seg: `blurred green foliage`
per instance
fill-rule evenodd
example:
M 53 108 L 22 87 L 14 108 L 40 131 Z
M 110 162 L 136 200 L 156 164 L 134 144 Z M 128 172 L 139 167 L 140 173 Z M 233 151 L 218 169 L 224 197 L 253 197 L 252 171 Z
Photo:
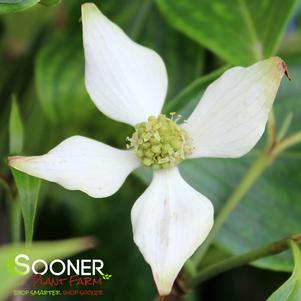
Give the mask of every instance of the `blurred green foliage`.
M 283 81 L 275 106 L 277 125 L 281 125 L 289 112 L 294 112 L 291 130 L 300 130 L 301 110 L 299 102 L 301 98 L 301 38 L 299 17 L 295 0 L 254 1 L 184 0 L 175 1 L 167 0 L 93 0 L 109 18 L 119 25 L 136 41 L 157 51 L 166 63 L 169 76 L 169 88 L 165 112 L 177 111 L 187 118 L 207 86 L 232 64 L 248 65 L 263 57 L 279 54 L 287 61 L 293 82 Z M 10 173 L 4 160 L 13 151 L 9 150 L 9 120 L 12 93 L 16 95 L 24 128 L 24 154 L 43 154 L 64 139 L 75 134 L 85 135 L 117 147 L 125 148 L 125 138 L 133 131 L 130 127 L 113 121 L 97 111 L 86 92 L 84 85 L 84 61 L 81 37 L 80 8 L 81 0 L 66 0 L 55 6 L 41 6 L 38 1 L 24 0 L 17 4 L 4 4 L 0 0 L 0 13 L 4 13 L 0 19 L 0 100 L 1 104 L 0 117 L 0 172 L 9 177 Z M 80 192 L 68 191 L 54 184 L 44 182 L 38 207 L 35 240 L 48 240 L 78 236 L 93 235 L 99 238 L 101 245 L 87 255 L 104 259 L 106 272 L 113 275 L 113 279 L 105 283 L 103 288 L 108 300 L 152 300 L 156 292 L 150 270 L 133 242 L 130 221 L 130 211 L 133 203 L 144 190 L 145 185 L 141 178 L 147 178 L 145 171 L 130 176 L 117 195 L 101 200 L 92 199 Z M 222 230 L 215 244 L 227 253 L 238 254 L 295 232 L 301 232 L 301 170 L 301 147 L 297 146 L 284 154 L 268 172 L 251 190 Z M 217 212 L 226 198 L 236 186 L 260 148 L 261 144 L 242 160 L 199 159 L 185 162 L 181 167 L 182 174 L 188 182 L 211 199 Z M 292 269 L 292 260 L 288 253 L 259 260 L 256 266 L 277 270 L 287 271 Z M 6 213 L 8 209 L 5 200 L 5 191 L 0 188 L 1 206 Z M 30 214 L 34 213 L 35 204 L 31 204 Z M 190 300 L 197 300 L 197 296 L 189 295 Z M 25 8 L 29 9 L 15 14 L 12 13 Z M 14 129 L 18 128 L 17 116 L 15 123 Z M 47 300 L 53 297 L 42 297 Z

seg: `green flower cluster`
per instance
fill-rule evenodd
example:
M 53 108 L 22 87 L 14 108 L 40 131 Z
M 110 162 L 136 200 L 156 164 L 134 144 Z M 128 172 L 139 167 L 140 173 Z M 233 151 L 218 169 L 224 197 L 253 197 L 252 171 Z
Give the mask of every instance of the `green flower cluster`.
M 139 123 L 135 127 L 135 131 L 132 136 L 127 138 L 129 143 L 127 147 L 134 150 L 138 157 L 140 158 L 142 165 L 151 167 L 152 169 L 156 170 L 173 167 L 179 164 L 185 158 L 187 154 L 190 154 L 192 149 L 187 140 L 186 132 L 173 120 L 168 118 L 161 113 L 158 117 L 150 116 L 146 122 Z

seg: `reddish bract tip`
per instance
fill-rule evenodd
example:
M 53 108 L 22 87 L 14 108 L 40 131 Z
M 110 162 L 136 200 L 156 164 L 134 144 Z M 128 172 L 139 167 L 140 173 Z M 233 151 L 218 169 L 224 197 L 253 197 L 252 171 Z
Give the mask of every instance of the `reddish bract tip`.
M 20 157 L 21 156 L 10 156 L 12 157 L 8 157 L 6 161 L 7 161 L 7 165 L 11 167 L 13 167 L 13 162 L 17 161 Z
M 288 70 L 286 63 L 285 63 L 282 59 L 279 65 L 279 66 L 284 73 L 286 77 L 290 80 L 292 80 L 291 76 L 289 75 Z

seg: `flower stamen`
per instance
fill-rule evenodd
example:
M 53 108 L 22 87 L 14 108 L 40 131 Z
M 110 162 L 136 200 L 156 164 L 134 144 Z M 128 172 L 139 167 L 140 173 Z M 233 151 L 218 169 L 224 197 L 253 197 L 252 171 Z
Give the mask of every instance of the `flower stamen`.
M 186 133 L 177 123 L 182 116 L 172 112 L 170 119 L 161 113 L 158 117 L 150 116 L 146 122 L 139 123 L 135 127 L 135 131 L 131 137 L 127 137 L 128 142 L 127 147 L 129 149 L 133 149 L 138 157 L 140 158 L 142 165 L 148 166 L 156 170 L 173 167 L 179 164 L 192 151 L 192 147 L 188 141 Z

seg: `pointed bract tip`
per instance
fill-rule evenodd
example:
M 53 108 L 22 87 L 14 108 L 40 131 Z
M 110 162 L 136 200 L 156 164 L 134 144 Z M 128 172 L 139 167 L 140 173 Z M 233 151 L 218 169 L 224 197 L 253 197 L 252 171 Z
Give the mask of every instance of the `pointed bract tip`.
M 173 280 L 170 284 L 170 281 L 162 281 L 163 279 L 156 274 L 154 272 L 153 275 L 156 285 L 159 296 L 159 298 L 162 298 L 162 300 L 170 294 L 172 290 Z
M 292 78 L 289 73 L 288 70 L 286 63 L 283 61 L 282 64 L 284 69 L 284 73 L 289 80 L 290 80 L 291 82 Z
M 87 9 L 90 8 L 96 8 L 96 5 L 94 3 L 90 2 L 85 2 L 87 3 L 83 3 L 81 6 L 82 9 L 87 8 Z
M 279 60 L 278 65 L 279 70 L 290 80 L 292 80 L 291 76 L 289 75 L 288 68 L 286 64 L 280 57 L 275 57 Z
M 99 10 L 95 4 L 90 2 L 88 2 L 81 5 L 81 7 L 82 15 L 96 12 L 99 12 Z
M 8 157 L 7 160 L 7 165 L 10 167 L 14 167 L 15 163 L 21 160 L 19 159 L 22 159 L 22 156 L 10 156 L 12 157 Z
M 104 15 L 102 13 L 94 3 L 85 3 L 81 5 L 81 16 L 80 20 L 83 24 L 91 22 L 97 18 L 98 18 Z
M 23 168 L 27 166 L 23 164 L 29 163 L 34 157 L 28 156 L 12 156 L 7 158 L 7 165 L 12 168 L 14 168 L 21 171 L 25 172 Z

